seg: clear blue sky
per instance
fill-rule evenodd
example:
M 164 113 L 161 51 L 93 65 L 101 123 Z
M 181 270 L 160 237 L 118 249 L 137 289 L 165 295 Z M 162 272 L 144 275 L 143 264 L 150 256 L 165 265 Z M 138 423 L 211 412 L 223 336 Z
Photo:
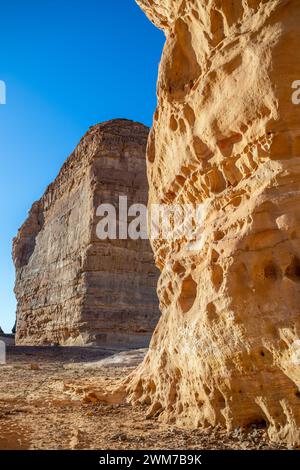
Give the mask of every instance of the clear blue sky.
M 13 292 L 14 270 L 11 258 L 12 239 L 23 222 L 32 203 L 42 195 L 46 187 L 56 176 L 63 162 L 90 126 L 99 122 L 113 118 L 123 117 L 140 121 L 150 126 L 156 103 L 156 83 L 158 66 L 165 37 L 148 20 L 133 0 L 2 0 L 0 8 L 1 19 L 0 38 L 0 79 L 7 83 L 7 105 L 0 105 L 0 205 L 1 215 L 0 238 L 1 255 L 0 272 L 0 326 L 9 333 L 14 323 L 15 315 L 15 301 Z

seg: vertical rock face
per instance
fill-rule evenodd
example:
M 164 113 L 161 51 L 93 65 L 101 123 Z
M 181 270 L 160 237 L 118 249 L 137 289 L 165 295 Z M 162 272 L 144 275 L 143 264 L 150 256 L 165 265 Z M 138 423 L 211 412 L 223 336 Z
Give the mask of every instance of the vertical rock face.
M 17 325 L 16 344 L 53 344 L 72 345 L 92 344 L 113 347 L 138 347 L 147 345 L 159 315 L 158 302 L 156 298 L 157 271 L 153 261 L 153 254 L 148 240 L 102 240 L 97 237 L 96 228 L 101 218 L 97 217 L 96 211 L 100 204 L 112 204 L 117 210 L 120 196 L 127 196 L 129 206 L 136 203 L 146 204 L 148 187 L 146 173 L 145 150 L 149 130 L 141 124 L 125 120 L 115 120 L 92 127 L 65 163 L 55 181 L 50 185 L 42 198 L 32 206 L 29 216 L 14 241 L 13 256 L 16 268 Z
M 137 0 L 150 19 L 165 31 L 167 39 L 160 67 L 158 86 L 158 106 L 149 140 L 148 159 L 150 186 L 150 203 L 156 203 L 201 206 L 202 223 L 193 221 L 196 235 L 191 241 L 184 237 L 171 241 L 161 237 L 152 244 L 161 274 L 158 286 L 162 315 L 144 363 L 130 379 L 127 390 L 132 401 L 151 404 L 149 414 L 160 414 L 161 418 L 187 427 L 219 425 L 229 428 L 265 422 L 271 438 L 299 444 L 300 408 L 300 176 L 300 107 L 292 104 L 293 82 L 300 79 L 300 2 L 295 0 L 245 0 L 241 1 L 217 0 Z

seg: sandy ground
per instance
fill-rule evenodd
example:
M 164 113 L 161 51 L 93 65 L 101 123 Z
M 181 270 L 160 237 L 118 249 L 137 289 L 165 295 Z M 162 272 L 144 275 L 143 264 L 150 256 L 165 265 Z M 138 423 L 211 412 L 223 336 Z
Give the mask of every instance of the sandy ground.
M 112 356 L 116 352 L 90 348 L 43 348 L 9 347 L 7 353 L 7 364 L 0 366 L 0 449 L 135 449 L 276 449 L 280 448 L 269 443 L 266 437 L 265 430 L 253 427 L 246 432 L 238 429 L 229 434 L 217 429 L 199 430 L 184 430 L 162 424 L 156 419 L 145 419 L 145 408 L 128 405 L 84 404 L 80 394 L 76 395 L 70 391 L 96 380 L 100 386 L 111 386 L 124 377 L 142 360 L 145 351 L 129 352 Z

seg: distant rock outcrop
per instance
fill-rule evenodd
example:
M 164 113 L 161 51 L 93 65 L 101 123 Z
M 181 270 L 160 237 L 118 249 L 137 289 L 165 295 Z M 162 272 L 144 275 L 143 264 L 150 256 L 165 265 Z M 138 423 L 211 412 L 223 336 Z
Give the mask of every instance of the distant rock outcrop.
M 300 67 L 300 0 L 209 0 L 137 0 L 152 21 L 165 31 L 167 39 L 160 68 L 158 87 L 158 105 L 148 147 L 150 187 L 150 203 L 158 203 L 200 206 L 202 219 L 193 221 L 194 235 L 191 240 L 183 236 L 176 239 L 161 237 L 153 243 L 157 265 L 161 268 L 159 287 L 162 315 L 144 362 L 127 382 L 127 391 L 131 402 L 148 404 L 150 415 L 187 427 L 220 425 L 232 429 L 253 424 L 266 425 L 271 439 L 300 445 L 300 148 L 300 122 L 299 93 Z
M 143 347 L 147 345 L 159 316 L 158 300 L 156 296 L 157 272 L 148 240 L 99 240 L 96 234 L 96 228 L 99 218 L 96 214 L 97 207 L 103 203 L 113 204 L 117 209 L 120 195 L 127 196 L 129 205 L 137 203 L 146 204 L 148 190 L 145 155 L 149 129 L 141 124 L 126 120 L 114 120 L 92 127 L 65 163 L 55 181 L 50 185 L 41 199 L 32 206 L 29 216 L 13 242 L 13 257 L 16 269 L 17 324 L 16 344 L 41 345 L 53 344 L 70 345 L 92 344 L 113 347 Z

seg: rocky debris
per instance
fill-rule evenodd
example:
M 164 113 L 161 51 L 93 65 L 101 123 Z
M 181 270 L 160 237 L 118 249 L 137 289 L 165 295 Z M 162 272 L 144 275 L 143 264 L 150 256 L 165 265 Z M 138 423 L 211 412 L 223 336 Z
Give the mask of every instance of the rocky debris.
M 167 38 L 160 68 L 158 87 L 158 105 L 148 144 L 148 170 L 150 181 L 150 203 L 201 205 L 202 222 L 194 222 L 195 233 L 191 241 L 183 237 L 171 241 L 162 237 L 153 243 L 156 260 L 161 272 L 158 288 L 162 311 L 162 315 L 144 362 L 126 384 L 130 402 L 150 404 L 149 413 L 169 422 L 191 428 L 217 426 L 231 430 L 255 424 L 266 425 L 270 439 L 294 446 L 300 445 L 300 336 L 300 222 L 300 133 L 299 108 L 292 101 L 293 84 L 300 76 L 300 4 L 298 0 L 246 0 L 242 2 L 189 0 L 137 0 L 153 22 L 164 29 Z
M 16 341 L 17 345 L 93 345 L 118 348 L 147 346 L 159 316 L 159 311 L 156 293 L 157 270 L 154 264 L 152 251 L 148 240 L 100 240 L 97 236 L 96 229 L 100 219 L 96 213 L 98 206 L 106 203 L 118 208 L 119 196 L 127 196 L 128 206 L 138 203 L 146 205 L 148 191 L 145 155 L 149 129 L 142 124 L 122 119 L 118 119 L 94 126 L 90 129 L 64 164 L 56 180 L 49 186 L 41 199 L 34 203 L 28 217 L 13 242 L 13 257 L 16 269 L 17 324 Z
M 133 407 L 129 404 L 109 405 L 98 403 L 94 405 L 81 403 L 80 396 L 72 396 L 64 387 L 64 383 L 72 383 L 74 388 L 93 380 L 104 386 L 112 386 L 132 370 L 127 367 L 105 367 L 94 370 L 85 368 L 84 363 L 78 364 L 76 369 L 68 369 L 62 366 L 73 360 L 72 352 L 78 348 L 56 348 L 62 353 L 60 356 L 53 353 L 53 348 L 27 347 L 9 348 L 7 365 L 0 367 L 0 449 L 28 449 L 32 450 L 65 449 L 118 449 L 122 450 L 145 449 L 203 450 L 220 449 L 274 449 L 287 448 L 269 442 L 264 427 L 254 426 L 246 430 L 233 429 L 231 433 L 225 433 L 220 427 L 192 430 L 170 426 L 153 418 L 145 421 L 145 408 L 141 406 Z M 35 353 L 36 360 L 41 364 L 40 370 L 32 371 L 29 367 L 32 361 L 31 351 Z M 62 360 L 62 354 L 65 349 L 71 352 Z M 99 354 L 98 348 L 80 348 L 84 350 L 94 349 L 94 354 Z M 48 360 L 44 357 L 47 349 Z M 20 348 L 24 353 L 20 356 Z

